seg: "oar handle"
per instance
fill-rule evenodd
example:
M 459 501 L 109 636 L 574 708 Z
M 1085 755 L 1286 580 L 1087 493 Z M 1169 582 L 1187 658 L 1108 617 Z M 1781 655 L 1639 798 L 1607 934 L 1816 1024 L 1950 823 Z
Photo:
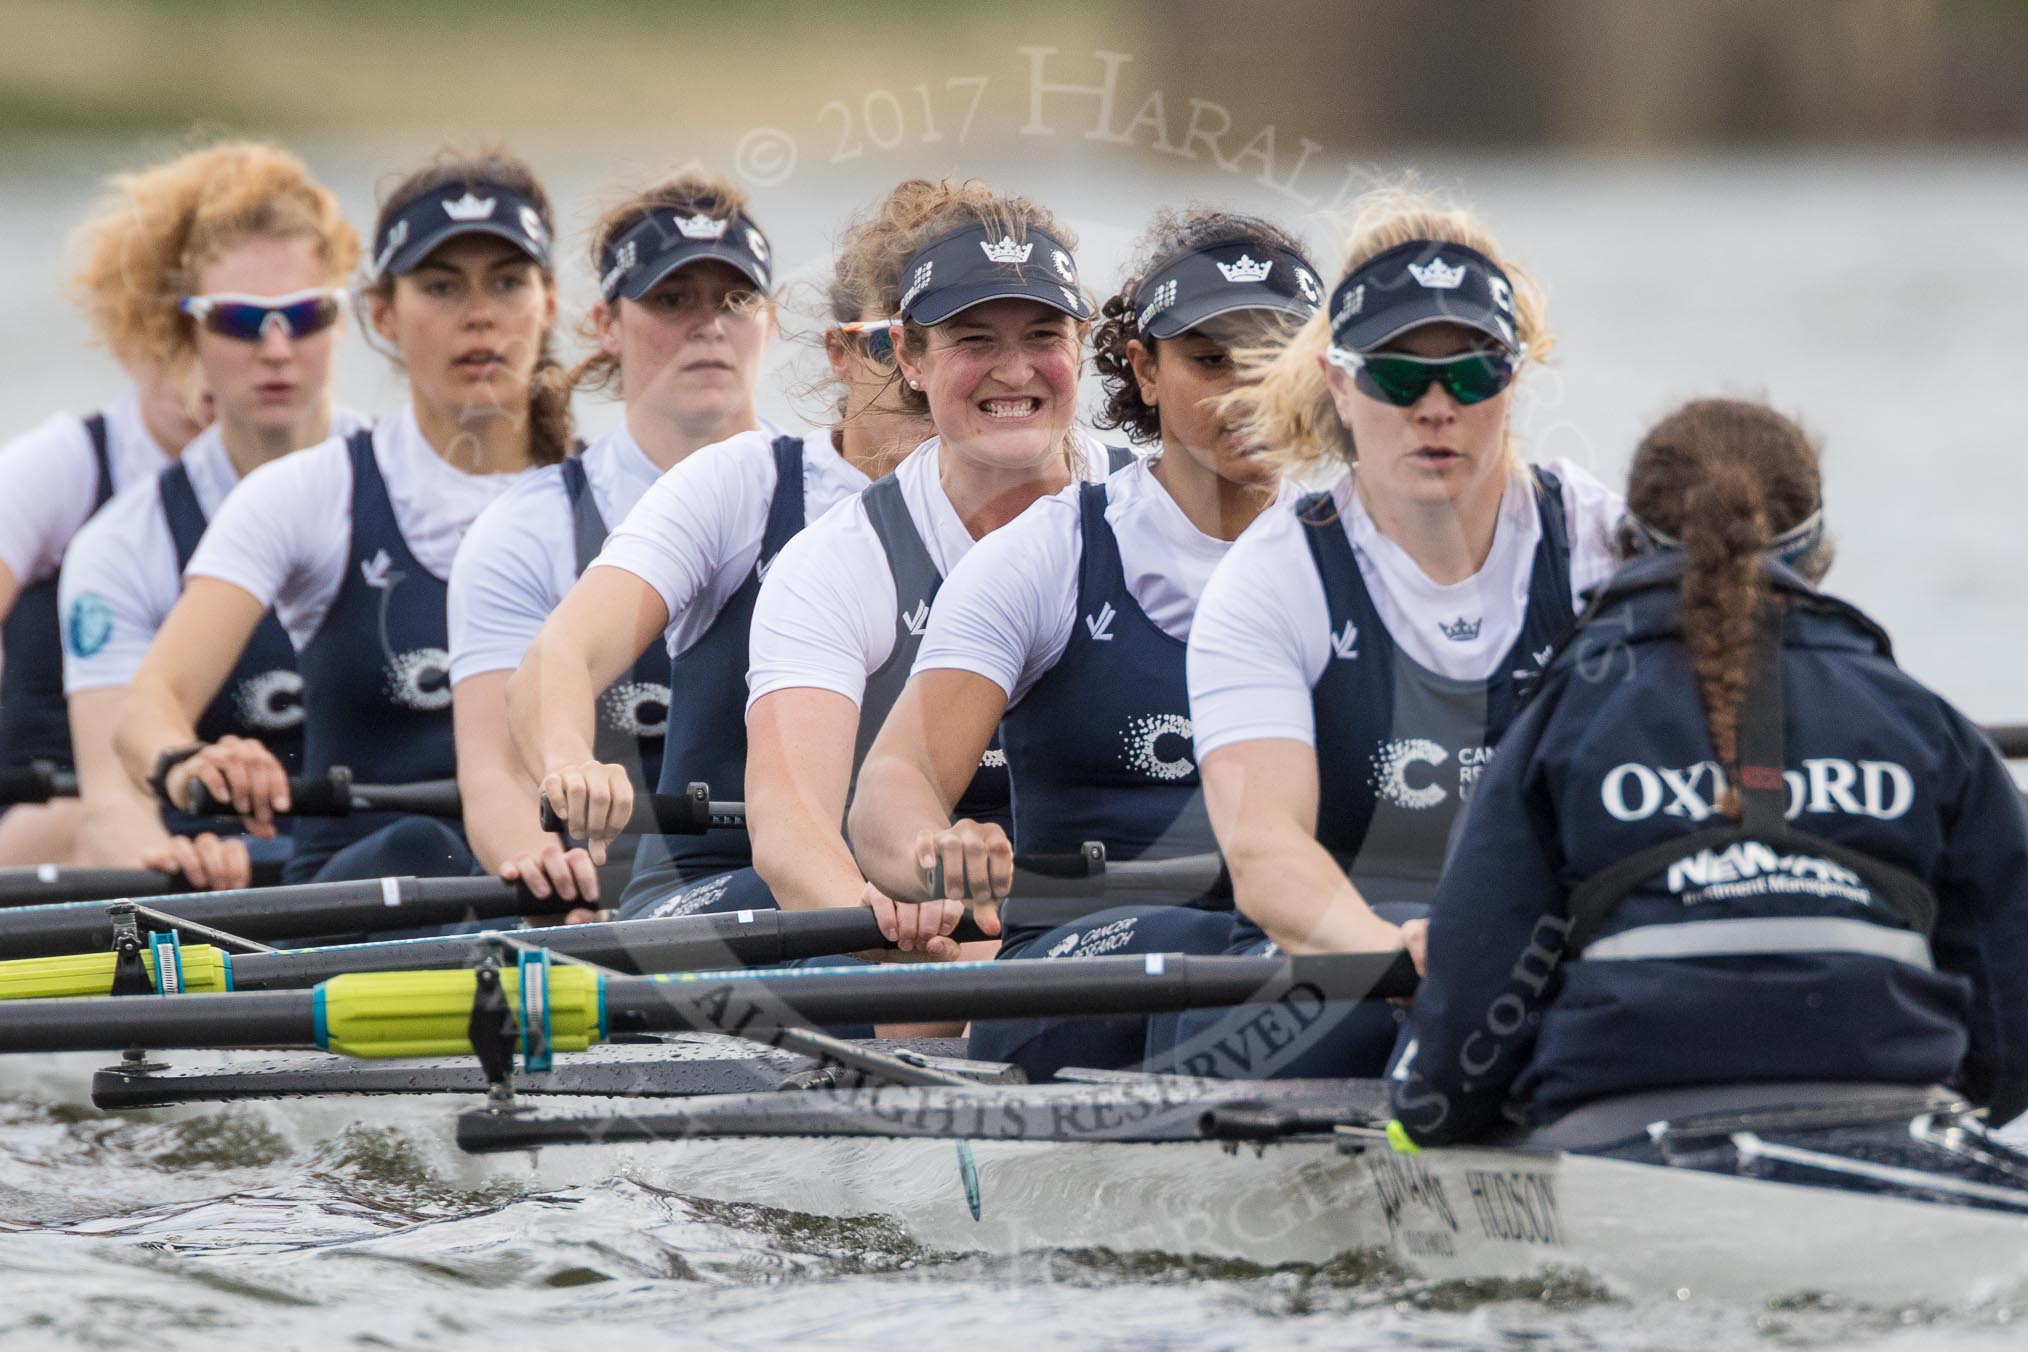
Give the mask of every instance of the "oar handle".
M 44 803 L 54 798 L 75 797 L 79 791 L 75 772 L 59 768 L 55 763 L 45 760 L 35 760 L 26 765 L 0 769 L 0 807 Z
M 2028 724 L 1998 724 L 1985 726 L 1983 730 L 1994 742 L 2003 756 L 2009 759 L 2028 759 Z
M 1075 854 L 1016 854 L 1009 901 L 1023 905 L 1024 923 L 1036 923 L 1030 903 L 1046 900 L 1102 902 L 1105 897 L 1126 894 L 1158 894 L 1182 900 L 1229 893 L 1230 882 L 1221 856 L 1213 852 L 1160 860 L 1137 860 L 1109 864 L 1104 843 L 1087 840 Z M 931 897 L 945 896 L 946 878 L 941 861 L 929 871 L 928 890 Z M 1094 909 L 1088 905 L 1081 910 L 1057 908 L 1051 912 L 1060 916 L 1048 923 L 1067 923 Z
M 645 793 L 636 795 L 624 834 L 702 835 L 715 828 L 745 829 L 747 809 L 742 801 L 711 801 L 709 785 L 703 782 L 690 782 L 682 794 Z M 566 823 L 544 794 L 540 801 L 540 823 L 543 830 L 556 833 L 566 833 Z
M 296 818 L 334 818 L 369 812 L 394 812 L 449 819 L 461 816 L 461 800 L 456 780 L 448 779 L 389 785 L 354 783 L 349 767 L 335 766 L 321 776 L 289 779 L 290 811 L 280 815 Z M 235 816 L 233 804 L 216 798 L 202 780 L 191 779 L 185 789 L 185 809 L 197 816 Z

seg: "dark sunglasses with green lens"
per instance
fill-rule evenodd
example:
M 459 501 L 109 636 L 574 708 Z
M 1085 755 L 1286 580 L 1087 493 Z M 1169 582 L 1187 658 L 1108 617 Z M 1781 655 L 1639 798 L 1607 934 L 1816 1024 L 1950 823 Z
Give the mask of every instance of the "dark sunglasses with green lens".
M 1333 346 L 1328 356 L 1332 364 L 1351 373 L 1356 387 L 1369 397 L 1400 408 L 1414 405 L 1433 383 L 1440 383 L 1459 405 L 1469 405 L 1494 397 L 1510 385 L 1526 352 L 1502 348 L 1476 349 L 1441 357 L 1424 357 L 1398 353 L 1358 353 Z

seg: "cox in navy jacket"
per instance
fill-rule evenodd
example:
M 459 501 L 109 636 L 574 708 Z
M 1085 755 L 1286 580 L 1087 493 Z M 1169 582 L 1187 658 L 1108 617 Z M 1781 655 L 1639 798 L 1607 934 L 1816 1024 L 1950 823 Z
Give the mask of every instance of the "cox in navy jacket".
M 1926 938 L 1866 875 L 1809 851 L 1809 840 L 1689 851 L 1636 885 L 1569 951 L 1572 891 L 1617 861 L 1660 843 L 1728 824 L 1713 811 L 1723 785 L 1679 621 L 1680 555 L 1662 554 L 1630 563 L 1609 584 L 1480 779 L 1434 901 L 1427 969 L 1393 1078 L 1395 1112 L 1414 1140 L 1452 1142 L 1515 1122 L 1541 1122 L 1586 1099 L 1660 1086 L 1764 1080 L 1956 1082 L 2006 1119 L 2028 1104 L 2028 818 L 2003 760 L 1973 724 L 1894 664 L 1886 638 L 1865 616 L 1770 562 L 1769 584 L 1782 601 L 1780 761 L 1788 827 L 1913 875 L 1935 900 L 1934 928 Z

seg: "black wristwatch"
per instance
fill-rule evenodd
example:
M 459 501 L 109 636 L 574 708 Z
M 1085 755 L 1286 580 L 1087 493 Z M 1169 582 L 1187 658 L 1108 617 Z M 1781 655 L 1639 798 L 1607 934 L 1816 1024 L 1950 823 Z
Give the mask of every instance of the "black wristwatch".
M 168 776 L 174 768 L 204 750 L 208 744 L 200 742 L 189 746 L 166 748 L 159 753 L 147 780 L 147 784 L 158 798 L 173 808 L 182 808 L 169 797 L 167 786 Z

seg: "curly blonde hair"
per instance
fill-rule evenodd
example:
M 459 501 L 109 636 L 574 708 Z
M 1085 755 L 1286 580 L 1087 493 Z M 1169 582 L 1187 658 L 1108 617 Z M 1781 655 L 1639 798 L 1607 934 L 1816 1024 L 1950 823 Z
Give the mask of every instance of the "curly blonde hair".
M 101 205 L 72 235 L 71 246 L 79 260 L 66 285 L 99 340 L 121 361 L 175 369 L 188 363 L 194 348 L 194 325 L 178 311 L 179 298 L 193 292 L 201 266 L 244 238 L 310 238 L 330 281 L 337 284 L 358 264 L 360 239 L 342 215 L 335 195 L 314 180 L 298 156 L 269 143 L 241 141 L 213 144 L 136 173 L 113 176 Z
M 1331 344 L 1328 305 L 1295 330 L 1285 343 L 1235 353 L 1238 386 L 1223 398 L 1222 408 L 1246 437 L 1263 446 L 1285 474 L 1302 477 L 1341 463 L 1356 463 L 1357 449 L 1333 401 L 1321 363 Z M 1455 244 L 1472 249 L 1495 261 L 1513 285 L 1517 334 L 1531 362 L 1546 361 L 1555 341 L 1547 322 L 1544 292 L 1528 273 L 1504 252 L 1488 228 L 1472 212 L 1450 205 L 1416 188 L 1387 187 L 1359 199 L 1334 287 L 1367 261 L 1402 244 L 1424 240 Z

